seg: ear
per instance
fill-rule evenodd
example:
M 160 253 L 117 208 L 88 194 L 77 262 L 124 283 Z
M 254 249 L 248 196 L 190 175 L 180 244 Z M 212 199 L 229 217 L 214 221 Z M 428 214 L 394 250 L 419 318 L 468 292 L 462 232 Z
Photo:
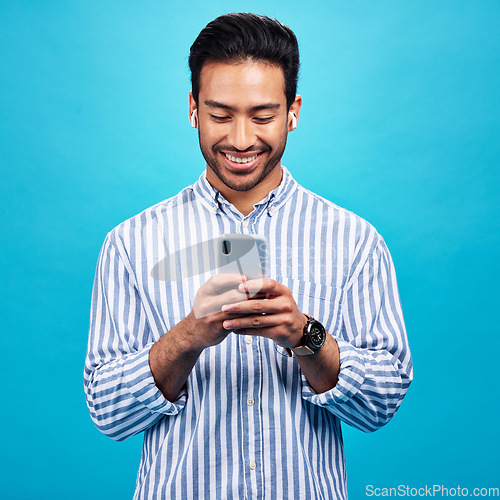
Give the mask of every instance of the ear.
M 197 112 L 197 105 L 195 101 L 191 91 L 189 93 L 189 120 L 193 128 L 198 128 L 198 119 Z
M 296 95 L 295 99 L 290 108 L 288 116 L 288 132 L 290 132 L 294 130 L 298 122 L 301 108 L 302 104 L 302 98 L 300 95 Z M 292 113 L 295 115 L 296 121 L 295 127 L 293 126 L 292 121 L 292 116 L 289 114 Z

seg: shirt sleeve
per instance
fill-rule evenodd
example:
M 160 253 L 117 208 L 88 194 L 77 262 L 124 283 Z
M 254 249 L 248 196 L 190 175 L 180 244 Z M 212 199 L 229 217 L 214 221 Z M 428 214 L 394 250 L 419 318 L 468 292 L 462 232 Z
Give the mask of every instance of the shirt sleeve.
M 149 365 L 149 350 L 153 344 L 147 319 L 130 264 L 120 254 L 116 246 L 108 235 L 103 245 L 98 261 L 93 288 L 88 346 L 84 372 L 84 385 L 88 407 L 91 417 L 98 429 L 108 436 L 119 441 L 123 440 L 145 430 L 166 415 L 175 415 L 184 407 L 187 395 L 184 389 L 173 403 L 168 401 L 155 384 Z
M 347 423 L 366 432 L 373 431 L 384 425 L 393 417 L 400 405 L 412 380 L 412 364 L 397 286 L 395 272 L 392 260 L 384 241 L 382 237 L 358 274 L 351 279 L 343 299 L 341 311 L 342 317 L 341 329 L 335 336 L 340 352 L 340 371 L 338 381 L 334 389 L 317 395 L 302 374 L 303 397 L 314 404 L 324 407 Z

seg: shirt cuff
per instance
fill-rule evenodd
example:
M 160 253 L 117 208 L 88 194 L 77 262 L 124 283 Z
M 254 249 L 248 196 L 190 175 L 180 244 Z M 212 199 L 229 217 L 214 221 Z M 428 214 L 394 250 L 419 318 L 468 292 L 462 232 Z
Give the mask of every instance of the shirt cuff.
M 337 383 L 334 388 L 323 393 L 316 393 L 307 380 L 302 372 L 302 397 L 313 404 L 325 407 L 343 403 L 356 395 L 364 381 L 365 377 L 365 370 L 362 356 L 355 347 L 348 342 L 339 339 L 335 339 L 339 347 L 340 359 L 340 370 Z
M 166 399 L 156 385 L 149 364 L 149 351 L 154 343 L 148 344 L 140 351 L 127 356 L 127 361 L 123 369 L 123 377 L 125 385 L 132 395 L 153 413 L 157 413 L 169 415 L 174 415 L 180 412 L 184 408 L 187 398 L 187 392 L 184 386 L 175 402 L 172 402 Z

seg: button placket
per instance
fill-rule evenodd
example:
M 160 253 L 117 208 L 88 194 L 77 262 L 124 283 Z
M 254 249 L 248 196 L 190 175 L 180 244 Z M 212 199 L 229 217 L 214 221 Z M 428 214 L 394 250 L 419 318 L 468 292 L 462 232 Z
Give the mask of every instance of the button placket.
M 243 451 L 246 463 L 246 470 L 248 475 L 246 480 L 248 485 L 251 485 L 251 491 L 255 491 L 260 492 L 262 487 L 262 479 L 260 474 L 257 474 L 258 468 L 258 459 L 262 454 L 262 416 L 258 401 L 258 395 L 260 394 L 262 386 L 262 355 L 258 338 L 246 334 L 241 345 L 241 350 L 242 356 L 245 361 L 245 371 L 242 378 L 241 397 L 242 395 L 241 406 L 243 414 L 243 423 L 245 430 L 243 438 Z

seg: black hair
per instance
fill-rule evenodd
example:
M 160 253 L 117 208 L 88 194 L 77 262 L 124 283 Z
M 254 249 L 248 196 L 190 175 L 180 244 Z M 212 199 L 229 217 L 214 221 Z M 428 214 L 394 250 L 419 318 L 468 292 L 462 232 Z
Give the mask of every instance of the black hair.
M 191 72 L 192 94 L 197 104 L 200 88 L 200 76 L 203 65 L 209 62 L 242 62 L 248 60 L 263 61 L 280 66 L 284 72 L 286 101 L 288 110 L 293 103 L 296 95 L 299 66 L 299 51 L 296 37 L 292 30 L 275 19 L 251 13 L 231 13 L 219 17 L 209 23 L 200 33 L 190 49 L 189 66 Z

